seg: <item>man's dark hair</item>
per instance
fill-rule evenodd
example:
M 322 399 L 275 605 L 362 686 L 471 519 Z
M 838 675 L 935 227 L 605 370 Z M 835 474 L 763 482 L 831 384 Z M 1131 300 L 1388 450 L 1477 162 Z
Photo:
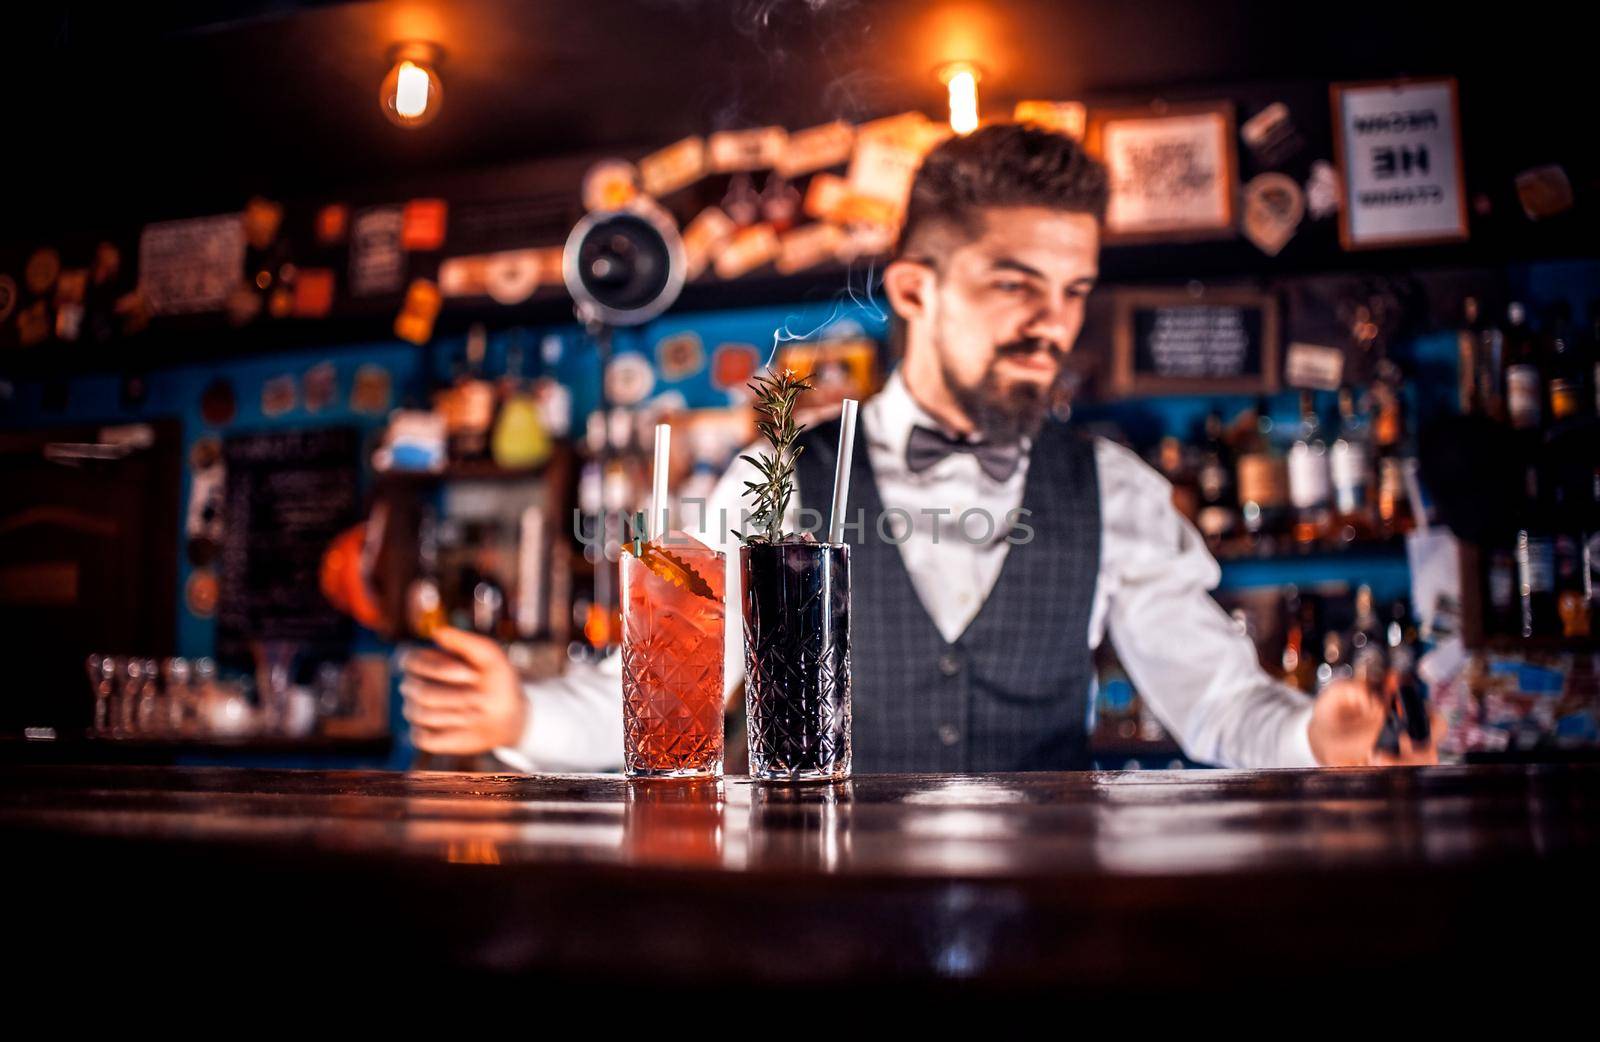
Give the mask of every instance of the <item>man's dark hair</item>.
M 973 239 L 982 233 L 981 210 L 992 207 L 1035 206 L 1092 215 L 1098 223 L 1104 220 L 1109 190 L 1106 168 L 1077 142 L 1067 136 L 1030 125 L 1013 123 L 988 125 L 968 135 L 950 138 L 927 154 L 915 178 L 895 255 L 915 258 L 926 254 L 932 235 L 954 231 L 962 239 Z

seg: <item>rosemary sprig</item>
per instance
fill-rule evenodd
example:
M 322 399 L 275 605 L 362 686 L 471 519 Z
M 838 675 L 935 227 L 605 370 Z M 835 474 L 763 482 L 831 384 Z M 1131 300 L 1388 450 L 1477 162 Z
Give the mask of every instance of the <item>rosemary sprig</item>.
M 808 377 L 800 377 L 787 367 L 780 373 L 757 376 L 749 386 L 755 397 L 755 406 L 758 414 L 757 429 L 772 447 L 773 452 L 741 456 L 760 471 L 762 481 L 745 481 L 746 494 L 753 502 L 750 519 L 755 528 L 750 534 L 735 532 L 744 543 L 775 543 L 798 538 L 795 534 L 782 532 L 783 518 L 794 489 L 795 462 L 803 447 L 795 442 L 805 427 L 794 422 L 793 412 L 798 397 L 813 386 Z

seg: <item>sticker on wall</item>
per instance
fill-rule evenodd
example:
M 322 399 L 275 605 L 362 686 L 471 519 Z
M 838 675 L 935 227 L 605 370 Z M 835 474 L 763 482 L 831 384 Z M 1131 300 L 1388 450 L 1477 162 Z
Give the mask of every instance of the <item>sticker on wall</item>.
M 1292 387 L 1330 391 L 1338 390 L 1344 376 L 1345 354 L 1339 347 L 1292 341 L 1287 350 L 1285 360 L 1285 383 Z
M 230 323 L 237 326 L 243 326 L 254 320 L 262 311 L 263 299 L 253 282 L 241 281 L 228 294 L 225 301 L 225 312 Z
M 643 355 L 631 352 L 615 355 L 605 369 L 604 384 L 606 399 L 613 405 L 628 406 L 635 405 L 644 399 L 654 387 L 655 375 L 650 363 Z
M 773 168 L 782 160 L 787 140 L 787 132 L 782 126 L 768 126 L 735 131 L 720 131 L 711 135 L 707 141 L 707 154 L 712 172 L 725 173 Z
M 269 316 L 275 319 L 281 319 L 289 317 L 293 312 L 294 291 L 290 283 L 281 280 L 267 297 L 266 309 Z
M 221 311 L 239 285 L 243 276 L 246 242 L 241 214 L 233 214 L 147 224 L 140 234 L 138 261 L 139 287 L 150 313 L 157 316 Z
M 1338 175 L 1332 164 L 1325 160 L 1318 160 L 1312 163 L 1305 191 L 1308 215 L 1313 220 L 1321 220 L 1331 217 L 1337 212 L 1340 201 L 1340 193 Z
M 218 596 L 218 582 L 215 572 L 208 568 L 195 570 L 187 581 L 185 592 L 185 603 L 190 613 L 199 618 L 212 618 L 216 611 Z
M 1281 173 L 1261 174 L 1246 184 L 1243 195 L 1243 230 L 1247 238 L 1268 256 L 1276 256 L 1293 236 L 1304 215 L 1305 201 L 1299 185 L 1291 178 Z
M 265 380 L 261 395 L 261 410 L 263 415 L 272 418 L 286 414 L 295 408 L 297 400 L 296 382 L 292 376 L 286 374 Z
M 109 285 L 116 279 L 121 270 L 121 257 L 119 249 L 111 242 L 102 241 L 97 245 L 91 271 L 92 284 L 97 287 Z
M 820 170 L 842 165 L 848 161 L 855 142 L 855 127 L 846 121 L 836 121 L 796 132 L 788 136 L 777 170 L 784 178 L 794 178 Z
M 653 397 L 645 407 L 645 411 L 656 415 L 681 413 L 688 410 L 687 399 L 680 390 L 669 390 Z
M 196 440 L 190 451 L 190 492 L 185 517 L 186 551 L 191 564 L 200 567 L 210 564 L 218 553 L 223 536 L 224 498 L 226 471 L 219 439 L 211 436 Z
M 779 240 L 773 227 L 766 223 L 760 223 L 742 230 L 720 251 L 714 263 L 714 270 L 720 278 L 732 280 L 755 270 L 776 258 L 779 251 Z
M 327 204 L 319 210 L 315 219 L 315 235 L 319 245 L 328 246 L 340 244 L 346 239 L 349 221 L 349 210 L 344 204 Z
M 418 345 L 426 343 L 432 337 L 434 325 L 442 303 L 442 297 L 436 284 L 426 279 L 415 279 L 408 288 L 404 302 L 394 324 L 394 333 L 399 338 Z
M 405 250 L 426 252 L 441 249 L 446 238 L 448 205 L 444 199 L 413 199 L 405 204 L 402 221 L 401 245 Z
M 712 383 L 715 388 L 727 391 L 738 397 L 748 396 L 746 384 L 754 377 L 761 360 L 760 352 L 754 345 L 742 343 L 722 343 L 714 350 L 712 362 Z
M 405 257 L 402 246 L 403 210 L 398 205 L 367 209 L 356 215 L 351 225 L 350 236 L 350 289 L 352 294 L 359 297 L 388 295 L 399 292 L 403 285 L 405 272 Z
M 150 312 L 147 301 L 137 288 L 118 298 L 113 308 L 114 314 L 120 319 L 123 335 L 133 335 L 143 330 L 149 324 Z
M 508 305 L 519 303 L 529 298 L 542 282 L 540 255 L 534 249 L 499 253 L 486 256 L 482 270 L 482 281 L 484 292 L 499 304 Z
M 688 331 L 665 337 L 659 341 L 656 348 L 657 363 L 665 380 L 672 381 L 682 380 L 701 371 L 705 364 L 705 354 L 701 340 L 695 333 Z
M 710 206 L 701 211 L 684 230 L 682 240 L 685 258 L 686 278 L 692 279 L 698 278 L 715 258 L 721 247 L 739 230 L 736 224 L 720 207 Z
M 1087 123 L 1087 109 L 1085 103 L 1072 101 L 1024 100 L 1017 102 L 1013 110 L 1013 121 L 1030 124 L 1082 141 Z
M 301 318 L 319 318 L 328 315 L 332 311 L 335 289 L 335 274 L 330 268 L 306 268 L 299 270 L 294 284 L 291 314 Z
M 1571 209 L 1574 203 L 1573 188 L 1563 166 L 1551 164 L 1526 170 L 1516 175 L 1515 182 L 1518 199 L 1525 215 L 1531 221 L 1545 220 L 1559 215 Z
M 258 196 L 250 199 L 245 206 L 242 219 L 246 241 L 255 250 L 265 250 L 274 242 L 280 229 L 283 215 L 283 205 Z
M 542 282 L 541 259 L 538 251 L 529 249 L 449 258 L 442 262 L 439 271 L 439 287 L 445 298 L 487 296 L 502 304 L 515 304 L 527 300 Z
M 18 314 L 17 323 L 19 344 L 24 347 L 36 345 L 43 342 L 49 335 L 52 328 L 52 319 L 48 304 L 45 300 L 38 300 Z
M 826 222 L 813 222 L 794 229 L 781 236 L 778 256 L 775 263 L 776 268 L 780 274 L 792 274 L 818 265 L 835 258 L 845 238 L 845 232 L 837 226 Z
M 618 159 L 607 159 L 599 162 L 590 167 L 584 176 L 581 191 L 581 199 L 587 211 L 612 211 L 619 210 L 631 203 L 638 195 L 639 172 L 632 163 Z
M 1245 121 L 1240 128 L 1241 138 L 1256 160 L 1265 167 L 1279 166 L 1298 153 L 1304 146 L 1304 140 L 1297 130 L 1287 105 L 1280 101 L 1270 104 Z
M 209 426 L 224 426 L 232 422 L 236 416 L 237 406 L 235 391 L 231 382 L 225 378 L 216 378 L 202 392 L 200 408 L 202 418 Z
M 25 266 L 24 277 L 27 288 L 36 295 L 45 295 L 54 285 L 61 269 L 60 254 L 52 248 L 42 248 L 35 251 L 29 258 Z
M 0 324 L 9 318 L 15 309 L 18 293 L 18 287 L 14 279 L 8 275 L 0 274 Z
M 640 180 L 645 193 L 658 198 L 691 184 L 704 175 L 706 159 L 704 138 L 692 135 L 643 158 L 639 163 Z
M 392 379 L 388 370 L 380 365 L 368 363 L 359 367 L 354 376 L 348 407 L 353 411 L 365 415 L 382 415 L 388 412 L 391 402 Z
M 55 334 L 57 339 L 70 342 L 78 339 L 82 327 L 88 283 L 88 269 L 79 268 L 62 271 L 57 281 L 55 298 L 56 308 Z
M 338 398 L 337 373 L 334 364 L 330 361 L 325 361 L 311 367 L 303 376 L 303 396 L 307 412 L 317 413 L 330 406 Z

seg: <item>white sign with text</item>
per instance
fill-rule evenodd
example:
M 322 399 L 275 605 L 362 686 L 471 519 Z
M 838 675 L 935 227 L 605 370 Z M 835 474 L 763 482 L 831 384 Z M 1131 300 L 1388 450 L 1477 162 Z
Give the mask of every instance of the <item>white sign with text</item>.
M 1334 102 L 1345 195 L 1342 237 L 1346 249 L 1460 240 L 1468 235 L 1461 167 L 1455 84 L 1452 79 L 1419 82 L 1334 86 Z

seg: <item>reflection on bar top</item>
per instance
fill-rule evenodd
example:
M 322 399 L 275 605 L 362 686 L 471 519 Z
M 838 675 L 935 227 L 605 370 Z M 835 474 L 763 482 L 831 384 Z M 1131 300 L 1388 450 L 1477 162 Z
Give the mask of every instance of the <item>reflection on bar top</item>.
M 215 842 L 331 859 L 372 854 L 472 864 L 566 867 L 604 865 L 717 873 L 829 873 L 916 878 L 1032 879 L 1460 866 L 1490 859 L 1531 859 L 1600 849 L 1600 765 L 1439 767 L 1407 770 L 1155 772 L 960 776 L 861 776 L 836 786 L 762 786 L 734 776 L 715 783 L 629 782 L 615 776 L 276 771 L 215 768 L 0 767 L 0 833 L 26 829 L 163 842 Z

